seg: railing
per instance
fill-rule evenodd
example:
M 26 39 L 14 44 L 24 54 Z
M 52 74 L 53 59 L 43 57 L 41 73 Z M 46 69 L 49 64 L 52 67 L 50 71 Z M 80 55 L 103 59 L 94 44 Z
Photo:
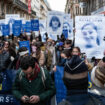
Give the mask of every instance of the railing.
M 28 11 L 28 6 L 26 4 L 19 0 L 14 0 L 14 2 L 13 3 L 18 6 L 24 10 Z M 36 15 L 36 12 L 32 10 L 31 9 L 31 13 L 34 15 Z
M 26 10 L 28 10 L 28 6 L 21 1 L 19 0 L 14 0 L 14 4 L 15 4 L 22 8 Z

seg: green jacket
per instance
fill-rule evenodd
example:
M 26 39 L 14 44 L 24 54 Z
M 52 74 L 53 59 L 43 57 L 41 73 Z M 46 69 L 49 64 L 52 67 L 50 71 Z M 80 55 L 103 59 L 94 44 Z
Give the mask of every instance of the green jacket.
M 42 80 L 41 76 L 42 78 L 41 72 L 39 72 L 37 77 L 33 80 L 30 82 L 29 81 L 26 77 L 27 76 L 23 75 L 22 76 L 21 80 L 19 77 L 21 70 L 19 70 L 16 77 L 15 81 L 13 85 L 13 94 L 16 98 L 20 100 L 22 96 L 26 95 L 30 97 L 30 96 L 34 95 L 38 95 L 40 98 L 40 102 L 36 104 L 32 104 L 33 105 L 46 105 L 46 101 L 52 96 L 56 93 L 56 88 L 55 90 L 54 82 L 52 80 L 50 75 L 46 69 L 45 71 L 46 79 L 45 82 L 46 89 L 43 84 Z M 22 105 L 26 105 L 26 104 L 22 104 Z M 28 105 L 32 105 L 30 104 L 28 104 Z

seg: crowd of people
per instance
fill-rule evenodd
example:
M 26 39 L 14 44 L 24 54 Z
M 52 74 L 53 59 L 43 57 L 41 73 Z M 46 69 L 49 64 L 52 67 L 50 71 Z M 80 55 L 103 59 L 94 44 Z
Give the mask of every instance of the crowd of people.
M 82 53 L 80 48 L 75 46 L 73 41 L 65 38 L 63 34 L 62 33 L 61 38 L 58 37 L 57 41 L 55 41 L 51 39 L 49 39 L 47 33 L 46 34 L 46 42 L 42 42 L 41 36 L 39 33 L 39 36 L 35 36 L 35 34 L 31 33 L 31 35 L 27 36 L 25 32 L 18 37 L 16 37 L 11 35 L 7 37 L 0 37 L 0 84 L 2 84 L 4 78 L 2 74 L 4 71 L 9 70 L 13 70 L 17 72 L 15 78 L 13 82 L 13 85 L 9 91 L 5 91 L 0 90 L 0 94 L 13 94 L 16 99 L 19 100 L 21 105 L 55 105 L 55 101 L 54 96 L 56 96 L 55 80 L 54 75 L 54 74 L 57 70 L 57 66 L 63 67 L 64 69 L 64 74 L 62 79 L 67 89 L 67 94 L 66 99 L 61 101 L 60 103 L 56 103 L 56 105 L 105 105 L 105 89 L 105 57 L 103 53 L 103 58 L 99 60 L 94 57 L 90 59 L 86 58 L 86 54 Z M 29 51 L 26 47 L 19 47 L 19 41 L 27 41 L 27 39 L 30 43 L 31 54 Z M 93 86 L 89 86 L 89 75 L 91 79 L 91 81 Z

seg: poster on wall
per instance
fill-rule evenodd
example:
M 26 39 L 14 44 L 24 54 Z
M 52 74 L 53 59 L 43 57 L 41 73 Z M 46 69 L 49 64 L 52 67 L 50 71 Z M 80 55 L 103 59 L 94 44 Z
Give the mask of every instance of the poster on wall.
M 86 56 L 89 58 L 96 57 L 97 59 L 101 59 L 103 57 L 103 53 L 105 48 L 105 41 L 103 39 L 105 35 L 105 28 L 104 30 L 105 24 L 105 18 L 102 16 L 77 16 L 75 19 L 76 27 L 75 42 L 75 46 L 79 46 L 81 50 L 81 52 L 86 53 Z

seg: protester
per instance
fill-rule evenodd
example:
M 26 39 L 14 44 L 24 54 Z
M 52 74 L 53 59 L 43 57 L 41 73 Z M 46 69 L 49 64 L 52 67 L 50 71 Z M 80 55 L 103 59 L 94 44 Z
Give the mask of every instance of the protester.
M 52 63 L 52 59 L 53 61 L 51 51 L 48 49 L 46 45 L 43 44 L 45 43 L 42 43 L 41 48 L 42 51 L 44 52 L 45 60 L 44 64 L 48 71 L 51 71 Z
M 81 51 L 79 47 L 73 47 L 72 51 L 72 55 L 76 55 L 80 57 L 81 59 L 85 61 L 85 63 L 88 67 L 88 70 L 92 70 L 93 67 L 91 63 L 89 63 L 86 57 L 86 54 L 85 56 L 81 56 Z
M 9 41 L 5 41 L 4 43 L 4 47 L 3 50 L 5 51 L 9 51 L 10 43 Z
M 9 65 L 11 62 L 10 58 L 9 53 L 3 50 L 4 46 L 4 43 L 2 42 L 0 42 L 0 85 L 3 81 L 3 77 L 4 78 L 2 74 L 2 72 L 4 72 L 9 66 Z
M 71 52 L 68 51 L 70 50 L 65 49 L 67 50 L 63 50 L 61 53 L 61 57 L 67 60 L 68 61 L 71 57 Z
M 3 50 L 4 46 L 4 43 L 2 42 L 0 42 L 0 72 L 5 71 L 8 67 L 11 61 L 10 59 L 9 52 L 7 52 Z
M 98 65 L 94 67 L 91 73 L 91 78 L 93 83 L 97 86 L 104 89 L 105 85 L 104 87 L 105 81 L 104 82 L 105 78 L 105 57 L 103 57 L 103 59 L 98 62 L 100 63 L 96 64 Z
M 84 61 L 81 60 L 79 56 L 75 55 L 70 59 L 71 60 L 67 62 L 64 68 L 64 78 L 63 78 L 65 85 L 67 89 L 67 97 L 66 99 L 70 104 L 67 105 L 99 105 L 97 104 L 103 105 L 99 102 L 101 101 L 94 102 L 93 100 L 95 99 L 89 95 L 87 90 L 88 88 L 88 68 Z M 96 98 L 95 101 L 97 100 Z M 61 104 L 64 105 L 66 104 Z
M 21 66 L 20 64 L 21 69 L 18 71 L 13 87 L 13 93 L 16 98 L 20 100 L 21 100 L 21 105 L 45 105 L 47 104 L 47 100 L 52 96 L 55 94 L 55 89 L 54 84 L 48 72 L 45 69 L 44 71 L 46 79 L 46 80 L 43 81 L 42 78 L 41 69 L 38 65 L 36 66 L 35 67 L 36 63 L 33 57 L 31 56 L 25 56 L 27 57 L 23 57 L 21 61 Z M 45 84 L 45 88 L 44 86 Z
M 96 65 L 92 70 L 91 75 L 91 80 L 93 84 L 92 88 L 90 88 L 92 89 L 88 91 L 94 96 L 98 98 L 103 104 L 104 105 L 105 103 L 105 57 L 103 57 L 102 60 L 100 60 L 98 64 L 97 63 L 97 67 Z
M 64 49 L 68 49 L 71 50 L 72 48 L 72 40 L 66 40 L 64 43 Z
M 41 49 L 41 45 L 42 43 L 41 42 L 37 42 L 36 44 L 35 42 L 36 50 L 33 54 L 33 58 L 34 56 L 38 61 L 41 66 L 44 67 L 45 61 L 45 57 L 44 53 Z
M 18 70 L 20 67 L 20 59 L 23 57 L 28 55 L 29 53 L 28 49 L 26 47 L 23 47 L 19 48 L 18 52 L 14 60 L 11 65 L 11 69 Z

